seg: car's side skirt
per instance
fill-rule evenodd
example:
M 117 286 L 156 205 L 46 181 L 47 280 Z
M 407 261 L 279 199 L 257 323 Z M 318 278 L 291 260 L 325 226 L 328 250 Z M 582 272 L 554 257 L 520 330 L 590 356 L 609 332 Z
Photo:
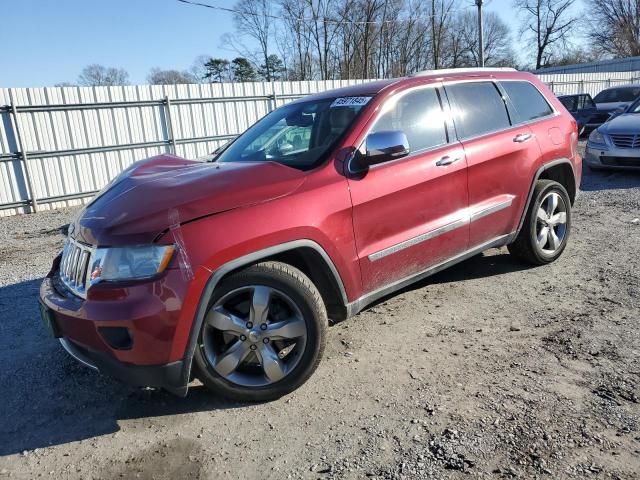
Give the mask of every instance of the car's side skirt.
M 354 301 L 347 304 L 347 317 L 355 315 L 367 306 L 375 301 L 418 281 L 474 256 L 490 248 L 500 247 L 511 243 L 515 236 L 515 232 L 510 234 L 500 236 L 474 247 L 438 264 L 399 280 L 393 282 L 376 290 L 366 294 Z

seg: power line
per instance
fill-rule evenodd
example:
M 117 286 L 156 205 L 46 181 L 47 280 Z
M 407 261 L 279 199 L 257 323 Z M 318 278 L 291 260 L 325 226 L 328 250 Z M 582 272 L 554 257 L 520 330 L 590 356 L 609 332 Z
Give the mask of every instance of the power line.
M 191 0 L 176 0 L 179 2 L 186 4 L 242 15 L 248 15 L 279 20 L 289 21 L 293 20 L 302 23 L 311 23 L 319 22 L 340 25 L 344 24 L 363 25 L 380 25 L 394 23 L 403 23 L 407 21 L 403 19 L 395 19 L 380 21 L 360 21 L 338 20 L 333 20 L 325 18 L 316 17 L 310 18 L 299 17 L 299 18 L 284 17 L 271 14 L 263 14 L 255 12 L 240 11 L 236 9 L 209 4 Z M 452 14 L 458 12 L 459 8 L 448 9 L 446 14 Z M 440 16 L 439 14 L 420 17 L 426 20 Z

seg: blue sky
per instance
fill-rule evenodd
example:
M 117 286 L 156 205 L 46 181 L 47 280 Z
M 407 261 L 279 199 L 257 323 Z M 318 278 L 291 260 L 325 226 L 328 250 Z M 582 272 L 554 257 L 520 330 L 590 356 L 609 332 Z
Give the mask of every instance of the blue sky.
M 233 31 L 232 14 L 183 4 L 170 0 L 0 0 L 0 87 L 46 86 L 65 81 L 74 82 L 84 66 L 94 63 L 125 68 L 130 73 L 130 83 L 144 83 L 149 70 L 154 67 L 188 69 L 197 55 L 206 54 L 214 56 L 231 57 L 234 53 L 221 47 L 220 36 Z M 510 0 L 490 0 L 486 9 L 498 12 L 506 22 L 515 26 Z M 211 4 L 232 7 L 236 0 L 207 0 Z M 462 8 L 474 9 L 472 0 L 457 0 Z

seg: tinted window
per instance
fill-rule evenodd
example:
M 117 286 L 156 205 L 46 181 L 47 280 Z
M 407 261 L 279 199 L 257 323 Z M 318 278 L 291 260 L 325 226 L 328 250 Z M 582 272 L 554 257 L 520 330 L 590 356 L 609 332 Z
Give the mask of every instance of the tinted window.
M 582 95 L 581 98 L 582 100 L 579 105 L 579 108 L 593 108 L 596 106 L 595 105 L 593 101 L 590 96 L 591 95 Z
M 507 82 L 501 82 L 501 85 L 507 93 L 513 106 L 512 119 L 514 123 L 521 123 L 550 115 L 553 111 L 544 97 L 531 83 L 522 81 L 509 81 Z
M 445 121 L 438 93 L 435 88 L 426 88 L 395 97 L 384 108 L 389 110 L 379 118 L 372 129 L 371 133 L 387 130 L 402 130 L 406 135 L 409 142 L 410 152 L 423 150 L 447 143 Z
M 640 96 L 640 87 L 622 87 L 620 88 L 614 88 L 605 90 L 601 92 L 593 99 L 595 103 L 602 103 L 625 102 L 632 102 Z
M 576 96 L 562 96 L 564 97 L 559 97 L 559 100 L 568 111 L 574 111 L 577 109 L 576 102 L 578 97 Z
M 469 138 L 511 127 L 503 99 L 492 82 L 475 82 L 473 83 L 463 83 L 446 86 L 447 93 L 453 104 L 455 122 L 458 133 L 461 138 Z

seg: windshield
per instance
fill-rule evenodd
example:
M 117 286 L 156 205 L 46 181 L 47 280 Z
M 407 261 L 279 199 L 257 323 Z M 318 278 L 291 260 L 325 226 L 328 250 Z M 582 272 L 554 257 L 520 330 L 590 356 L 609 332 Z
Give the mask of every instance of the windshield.
M 220 153 L 215 162 L 249 162 L 272 161 L 303 170 L 308 170 L 320 165 L 331 148 L 352 124 L 356 116 L 372 97 L 339 97 L 286 105 L 270 113 L 251 127 Z
M 635 100 L 640 96 L 640 87 L 627 87 L 623 88 L 617 88 L 605 90 L 601 92 L 593 99 L 595 103 L 631 102 Z

